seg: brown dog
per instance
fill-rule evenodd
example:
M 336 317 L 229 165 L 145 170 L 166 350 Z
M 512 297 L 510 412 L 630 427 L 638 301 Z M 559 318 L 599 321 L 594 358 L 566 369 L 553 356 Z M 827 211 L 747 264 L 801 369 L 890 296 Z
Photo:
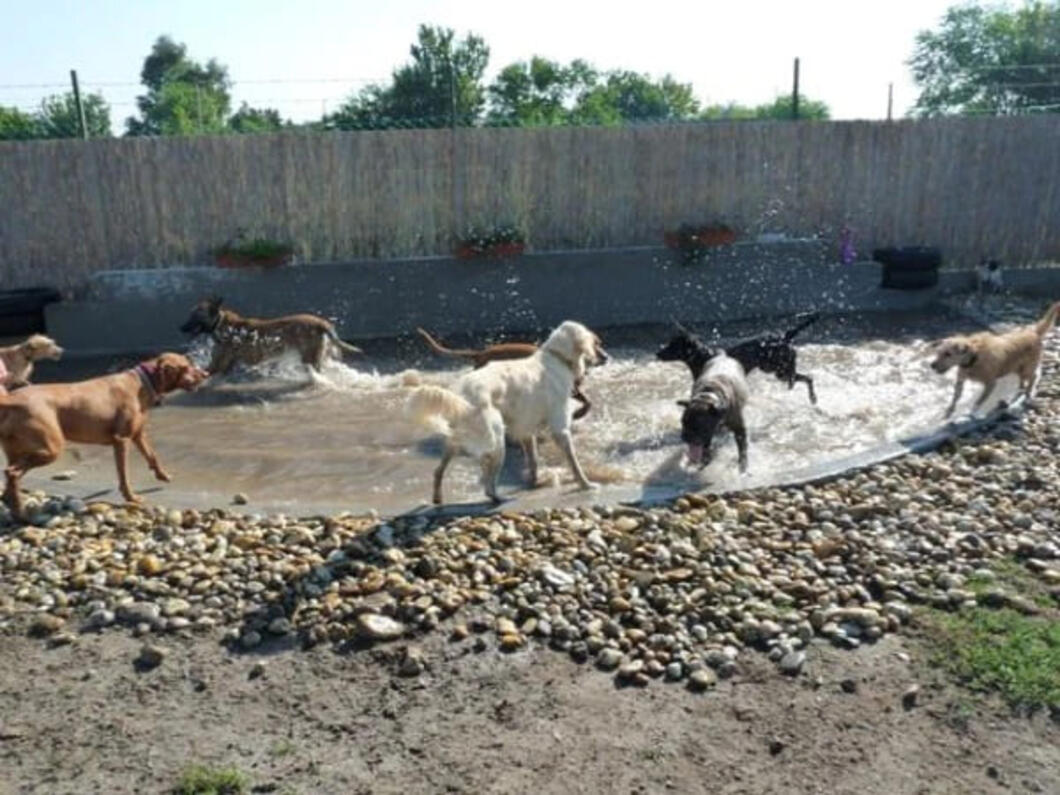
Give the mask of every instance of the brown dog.
M 322 318 L 309 314 L 300 314 L 271 319 L 261 319 L 245 317 L 229 309 L 221 309 L 222 298 L 214 297 L 200 302 L 194 307 L 189 318 L 180 328 L 182 332 L 193 335 L 210 334 L 215 343 L 208 370 L 210 374 L 225 374 L 237 364 L 252 366 L 271 358 L 279 357 L 289 350 L 297 350 L 303 364 L 319 373 L 332 345 L 341 352 L 362 353 L 361 349 L 338 338 L 333 324 Z
M 984 389 L 975 402 L 973 411 L 981 406 L 993 391 L 999 379 L 1010 374 L 1017 374 L 1025 397 L 1032 398 L 1037 385 L 1044 338 L 1053 325 L 1060 310 L 1060 301 L 1052 305 L 1038 322 L 999 335 L 988 331 L 966 336 L 954 336 L 937 343 L 937 354 L 930 366 L 938 373 L 945 373 L 954 366 L 958 368 L 954 396 L 944 416 L 951 416 L 962 394 L 965 380 L 971 379 L 984 385 Z
M 148 441 L 145 427 L 148 410 L 161 402 L 162 396 L 177 389 L 194 390 L 206 377 L 206 373 L 180 354 L 164 353 L 124 372 L 75 383 L 28 386 L 12 394 L 0 397 L 0 443 L 7 457 L 5 498 L 15 517 L 24 518 L 19 482 L 26 471 L 55 462 L 67 442 L 112 445 L 114 452 L 121 493 L 130 502 L 141 501 L 131 490 L 127 475 L 127 448 L 129 439 L 136 445 L 159 480 L 170 481 Z
M 14 389 L 28 384 L 36 361 L 47 359 L 58 360 L 64 351 L 52 338 L 39 334 L 35 334 L 22 342 L 13 346 L 0 347 L 0 387 Z
M 538 346 L 532 343 L 514 342 L 493 344 L 481 349 L 452 349 L 444 347 L 422 328 L 417 328 L 417 332 L 423 337 L 431 349 L 441 355 L 466 359 L 473 363 L 474 369 L 478 369 L 491 362 L 527 358 L 539 350 Z M 576 382 L 571 396 L 582 405 L 572 415 L 573 420 L 582 419 L 589 411 L 592 405 L 581 391 L 580 383 Z

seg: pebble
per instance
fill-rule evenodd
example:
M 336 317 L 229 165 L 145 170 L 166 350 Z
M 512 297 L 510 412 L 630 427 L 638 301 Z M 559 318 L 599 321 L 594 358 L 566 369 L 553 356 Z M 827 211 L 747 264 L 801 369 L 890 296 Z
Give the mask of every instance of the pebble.
M 358 635 L 365 639 L 373 641 L 387 641 L 397 639 L 406 633 L 405 625 L 386 616 L 369 613 L 365 613 L 358 616 L 356 626 Z
M 136 659 L 137 667 L 143 670 L 150 670 L 156 668 L 164 661 L 166 654 L 166 650 L 159 646 L 150 644 L 146 644 L 141 647 L 138 657 Z
M 801 671 L 806 659 L 806 652 L 798 651 L 791 651 L 784 655 L 779 661 L 778 666 L 781 672 L 789 676 L 797 676 Z
M 701 668 L 691 673 L 688 679 L 688 683 L 689 689 L 697 692 L 706 690 L 713 687 L 717 684 L 718 678 L 716 674 L 709 668 Z
M 239 506 L 247 505 L 249 502 L 248 496 L 244 493 L 239 493 L 233 494 L 232 500 L 232 504 Z
M 902 628 L 920 604 L 953 611 L 974 602 L 1033 613 L 1041 607 L 1000 587 L 1001 577 L 983 590 L 970 584 L 988 581 L 999 561 L 1016 559 L 1060 598 L 1060 546 L 1052 536 L 1060 478 L 1057 460 L 1060 393 L 1053 391 L 1021 419 L 1018 439 L 989 433 L 949 443 L 940 451 L 908 456 L 822 484 L 721 496 L 694 494 L 651 507 L 542 508 L 528 514 L 505 513 L 449 518 L 405 515 L 380 523 L 379 516 L 294 517 L 113 505 L 32 494 L 27 499 L 34 525 L 0 532 L 0 623 L 29 612 L 31 630 L 47 639 L 70 625 L 101 630 L 120 624 L 138 636 L 165 630 L 235 630 L 227 642 L 297 633 L 308 643 L 393 640 L 444 626 L 456 642 L 487 631 L 501 649 L 524 649 L 530 636 L 540 638 L 552 649 L 639 683 L 651 679 L 713 681 L 734 675 L 739 654 L 764 653 L 788 676 L 804 673 L 807 646 L 819 637 L 851 650 Z M 1045 388 L 1057 381 L 1056 335 L 1047 342 Z M 297 627 L 276 609 L 298 604 Z M 481 634 L 470 644 L 476 653 L 490 647 Z
M 618 667 L 622 660 L 622 654 L 619 650 L 608 647 L 601 650 L 596 658 L 596 665 L 603 670 L 613 670 Z

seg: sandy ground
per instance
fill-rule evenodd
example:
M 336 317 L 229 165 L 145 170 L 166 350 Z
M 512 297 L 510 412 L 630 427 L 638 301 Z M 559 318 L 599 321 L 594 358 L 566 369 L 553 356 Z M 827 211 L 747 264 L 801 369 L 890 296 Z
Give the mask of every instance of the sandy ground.
M 437 792 L 785 792 L 879 793 L 1060 792 L 1060 722 L 1046 714 L 1014 716 L 998 703 L 955 689 L 928 667 L 926 646 L 915 635 L 893 636 L 851 653 L 815 643 L 799 679 L 783 678 L 762 655 L 747 655 L 736 675 L 703 695 L 657 681 L 646 689 L 616 688 L 614 679 L 539 646 L 511 655 L 475 650 L 475 638 L 453 644 L 434 634 L 423 641 L 428 670 L 412 679 L 398 674 L 402 644 L 341 654 L 328 649 L 276 649 L 236 656 L 220 648 L 216 639 L 166 637 L 166 656 L 159 668 L 141 673 L 132 666 L 142 642 L 119 632 L 83 636 L 73 645 L 55 648 L 13 632 L 0 639 L 0 789 L 6 793 L 167 793 L 189 763 L 234 765 L 250 775 L 254 792 L 302 793 Z M 913 683 L 921 686 L 916 706 L 903 705 L 903 694 Z

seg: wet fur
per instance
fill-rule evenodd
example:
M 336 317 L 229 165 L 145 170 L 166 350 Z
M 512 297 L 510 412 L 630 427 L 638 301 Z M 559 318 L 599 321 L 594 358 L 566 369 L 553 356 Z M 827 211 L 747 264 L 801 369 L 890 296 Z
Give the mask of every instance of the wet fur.
M 27 385 L 32 375 L 35 362 L 46 359 L 57 360 L 62 356 L 63 350 L 52 338 L 38 333 L 17 344 L 0 348 L 0 362 L 3 366 L 0 370 L 0 388 L 14 389 Z
M 532 343 L 512 342 L 494 344 L 481 349 L 452 349 L 444 346 L 436 340 L 424 328 L 417 328 L 417 332 L 421 335 L 431 349 L 440 355 L 465 359 L 471 362 L 476 370 L 491 362 L 526 358 L 532 355 L 538 350 L 538 346 Z M 581 390 L 581 385 L 579 381 L 573 386 L 572 397 L 582 405 L 572 414 L 572 420 L 578 420 L 586 416 L 591 408 L 591 403 Z
M 986 331 L 971 335 L 960 335 L 947 338 L 936 344 L 936 355 L 930 366 L 941 375 L 956 366 L 957 376 L 953 398 L 944 416 L 951 417 L 962 394 L 965 381 L 970 380 L 983 384 L 983 389 L 973 406 L 973 411 L 979 408 L 990 396 L 1001 378 L 1011 374 L 1017 374 L 1024 397 L 1034 397 L 1040 375 L 1040 366 L 1044 338 L 1054 324 L 1060 309 L 1060 302 L 1053 303 L 1040 320 L 1035 323 L 1001 334 Z
M 312 371 L 320 372 L 327 357 L 339 353 L 362 353 L 360 349 L 338 338 L 332 323 L 315 315 L 299 314 L 270 319 L 245 317 L 232 310 L 221 308 L 222 298 L 204 299 L 194 307 L 188 320 L 181 327 L 182 332 L 193 335 L 210 334 L 215 342 L 208 370 L 211 374 L 222 375 L 228 373 L 235 365 L 253 366 L 267 360 L 277 358 L 290 350 L 297 352 L 303 364 Z
M 435 471 L 432 498 L 437 505 L 443 502 L 442 485 L 445 471 L 454 456 L 467 454 L 480 462 L 485 494 L 498 503 L 497 482 L 505 457 L 505 435 L 519 442 L 527 458 L 529 482 L 536 487 L 538 471 L 536 434 L 546 429 L 564 453 L 579 484 L 586 489 L 593 487 L 578 462 L 570 431 L 571 418 L 567 410 L 568 400 L 575 383 L 583 379 L 588 364 L 603 363 L 607 357 L 596 335 L 580 324 L 568 320 L 555 329 L 540 349 L 525 358 L 494 362 L 460 377 L 451 390 L 430 386 L 420 387 L 411 391 L 406 410 L 412 419 L 446 435 L 446 443 L 442 459 Z
M 134 370 L 69 384 L 32 385 L 0 398 L 0 441 L 7 458 L 4 498 L 16 517 L 23 518 L 23 506 L 20 489 L 21 478 L 28 471 L 54 462 L 62 452 L 66 441 L 113 446 L 121 494 L 130 502 L 139 502 L 129 484 L 127 474 L 127 448 L 130 440 L 136 445 L 159 480 L 169 480 L 147 438 L 146 423 L 148 410 L 157 403 L 160 396 L 177 389 L 192 390 L 207 376 L 181 354 L 165 353 L 145 363 L 153 373 L 150 385 Z
M 693 385 L 691 398 L 677 402 L 683 407 L 681 439 L 692 451 L 692 447 L 701 447 L 701 461 L 691 461 L 705 466 L 711 459 L 710 451 L 717 428 L 723 425 L 732 430 L 738 449 L 740 473 L 746 472 L 748 467 L 748 443 L 743 411 L 749 395 L 749 391 L 742 365 L 737 360 L 724 354 L 718 354 L 709 361 Z
M 818 319 L 817 312 L 806 315 L 801 315 L 796 325 L 782 333 L 768 332 L 737 343 L 723 350 L 726 354 L 740 363 L 747 375 L 756 369 L 772 374 L 788 385 L 790 390 L 796 382 L 806 383 L 811 403 L 816 404 L 817 400 L 812 378 L 797 371 L 797 351 L 793 344 L 795 336 Z M 694 379 L 698 379 L 706 364 L 722 350 L 706 344 L 691 331 L 677 323 L 677 334 L 657 354 L 658 359 L 664 361 L 682 361 L 688 366 Z

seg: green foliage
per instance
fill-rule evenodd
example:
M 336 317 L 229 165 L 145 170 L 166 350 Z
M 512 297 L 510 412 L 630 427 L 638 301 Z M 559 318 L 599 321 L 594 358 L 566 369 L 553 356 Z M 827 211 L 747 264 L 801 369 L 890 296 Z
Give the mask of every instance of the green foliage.
M 677 82 L 668 74 L 659 81 L 654 81 L 648 76 L 629 71 L 618 70 L 607 73 L 604 82 L 592 85 L 579 96 L 571 115 L 571 120 L 576 123 L 589 124 L 613 124 L 638 121 L 674 121 L 694 118 L 699 110 L 699 104 L 693 94 L 691 85 Z
M 493 253 L 498 247 L 502 247 L 525 243 L 525 236 L 519 228 L 512 224 L 499 224 L 489 228 L 471 225 L 467 228 L 459 239 L 458 250 L 466 256 L 484 256 Z
M 237 133 L 255 133 L 274 132 L 284 129 L 284 123 L 277 110 L 269 108 L 260 109 L 250 107 L 245 101 L 241 106 L 228 120 L 227 125 L 230 130 Z
M 779 95 L 773 102 L 752 107 L 733 103 L 709 106 L 701 113 L 699 118 L 709 120 L 791 120 L 793 116 L 793 104 L 791 94 Z M 825 120 L 830 118 L 830 110 L 824 102 L 811 99 L 800 94 L 799 101 L 799 120 Z
M 251 261 L 270 260 L 288 257 L 293 254 L 294 248 L 290 242 L 281 242 L 262 237 L 256 238 L 249 238 L 239 237 L 234 241 L 230 241 L 215 250 L 215 255 L 219 257 L 232 257 L 238 259 Z
M 39 111 L 32 115 L 20 112 L 16 109 L 0 107 L 0 140 L 17 140 L 75 138 L 80 137 L 80 125 L 75 100 L 71 91 L 65 94 L 51 96 L 42 100 Z M 111 135 L 109 107 L 101 95 L 96 93 L 82 97 L 89 137 L 107 137 Z
M 36 118 L 39 138 L 69 138 L 80 137 L 80 125 L 75 98 L 71 91 L 61 95 L 51 96 L 43 100 Z M 100 93 L 92 93 L 82 96 L 82 103 L 89 138 L 111 137 L 110 108 Z
M 566 67 L 554 61 L 535 56 L 528 62 L 517 62 L 503 68 L 488 89 L 491 107 L 487 120 L 487 124 L 538 125 L 554 125 L 568 123 L 570 115 L 569 108 L 578 92 L 585 91 L 594 85 L 598 77 L 596 71 L 584 61 L 576 60 Z
M 1012 706 L 1030 708 L 1045 706 L 1055 708 L 1060 707 L 1060 622 L 1046 618 L 1028 617 L 1009 609 L 995 610 L 977 607 L 952 614 L 942 614 L 936 617 L 938 650 L 935 662 L 950 671 L 969 687 L 976 690 L 999 692 Z
M 195 764 L 185 770 L 173 790 L 174 795 L 243 795 L 251 790 L 249 776 L 235 767 L 217 768 Z
M 410 49 L 412 61 L 394 71 L 390 86 L 371 85 L 351 98 L 335 113 L 325 118 L 325 126 L 330 129 L 374 129 L 406 126 L 425 127 L 445 127 L 453 123 L 463 126 L 469 125 L 479 118 L 485 105 L 485 90 L 481 82 L 489 59 L 489 49 L 482 38 L 469 33 L 462 41 L 455 41 L 455 33 L 451 29 L 421 25 L 418 32 L 418 41 Z
M 954 6 L 947 11 L 938 30 L 919 32 L 909 64 L 921 92 L 911 112 L 919 117 L 953 113 L 982 113 L 1000 115 L 1040 111 L 1060 112 L 1060 2 L 1045 2 L 1038 0 L 1014 10 L 973 5 Z
M 38 137 L 36 124 L 33 117 L 20 111 L 16 108 L 0 106 L 0 140 L 28 140 Z
M 132 135 L 183 135 L 224 131 L 226 119 L 230 110 L 230 83 L 226 69 L 213 58 L 204 66 L 188 58 L 185 45 L 176 43 L 167 36 L 161 36 L 156 41 L 142 68 L 141 79 L 148 91 L 136 99 L 141 118 L 126 119 L 127 134 Z

